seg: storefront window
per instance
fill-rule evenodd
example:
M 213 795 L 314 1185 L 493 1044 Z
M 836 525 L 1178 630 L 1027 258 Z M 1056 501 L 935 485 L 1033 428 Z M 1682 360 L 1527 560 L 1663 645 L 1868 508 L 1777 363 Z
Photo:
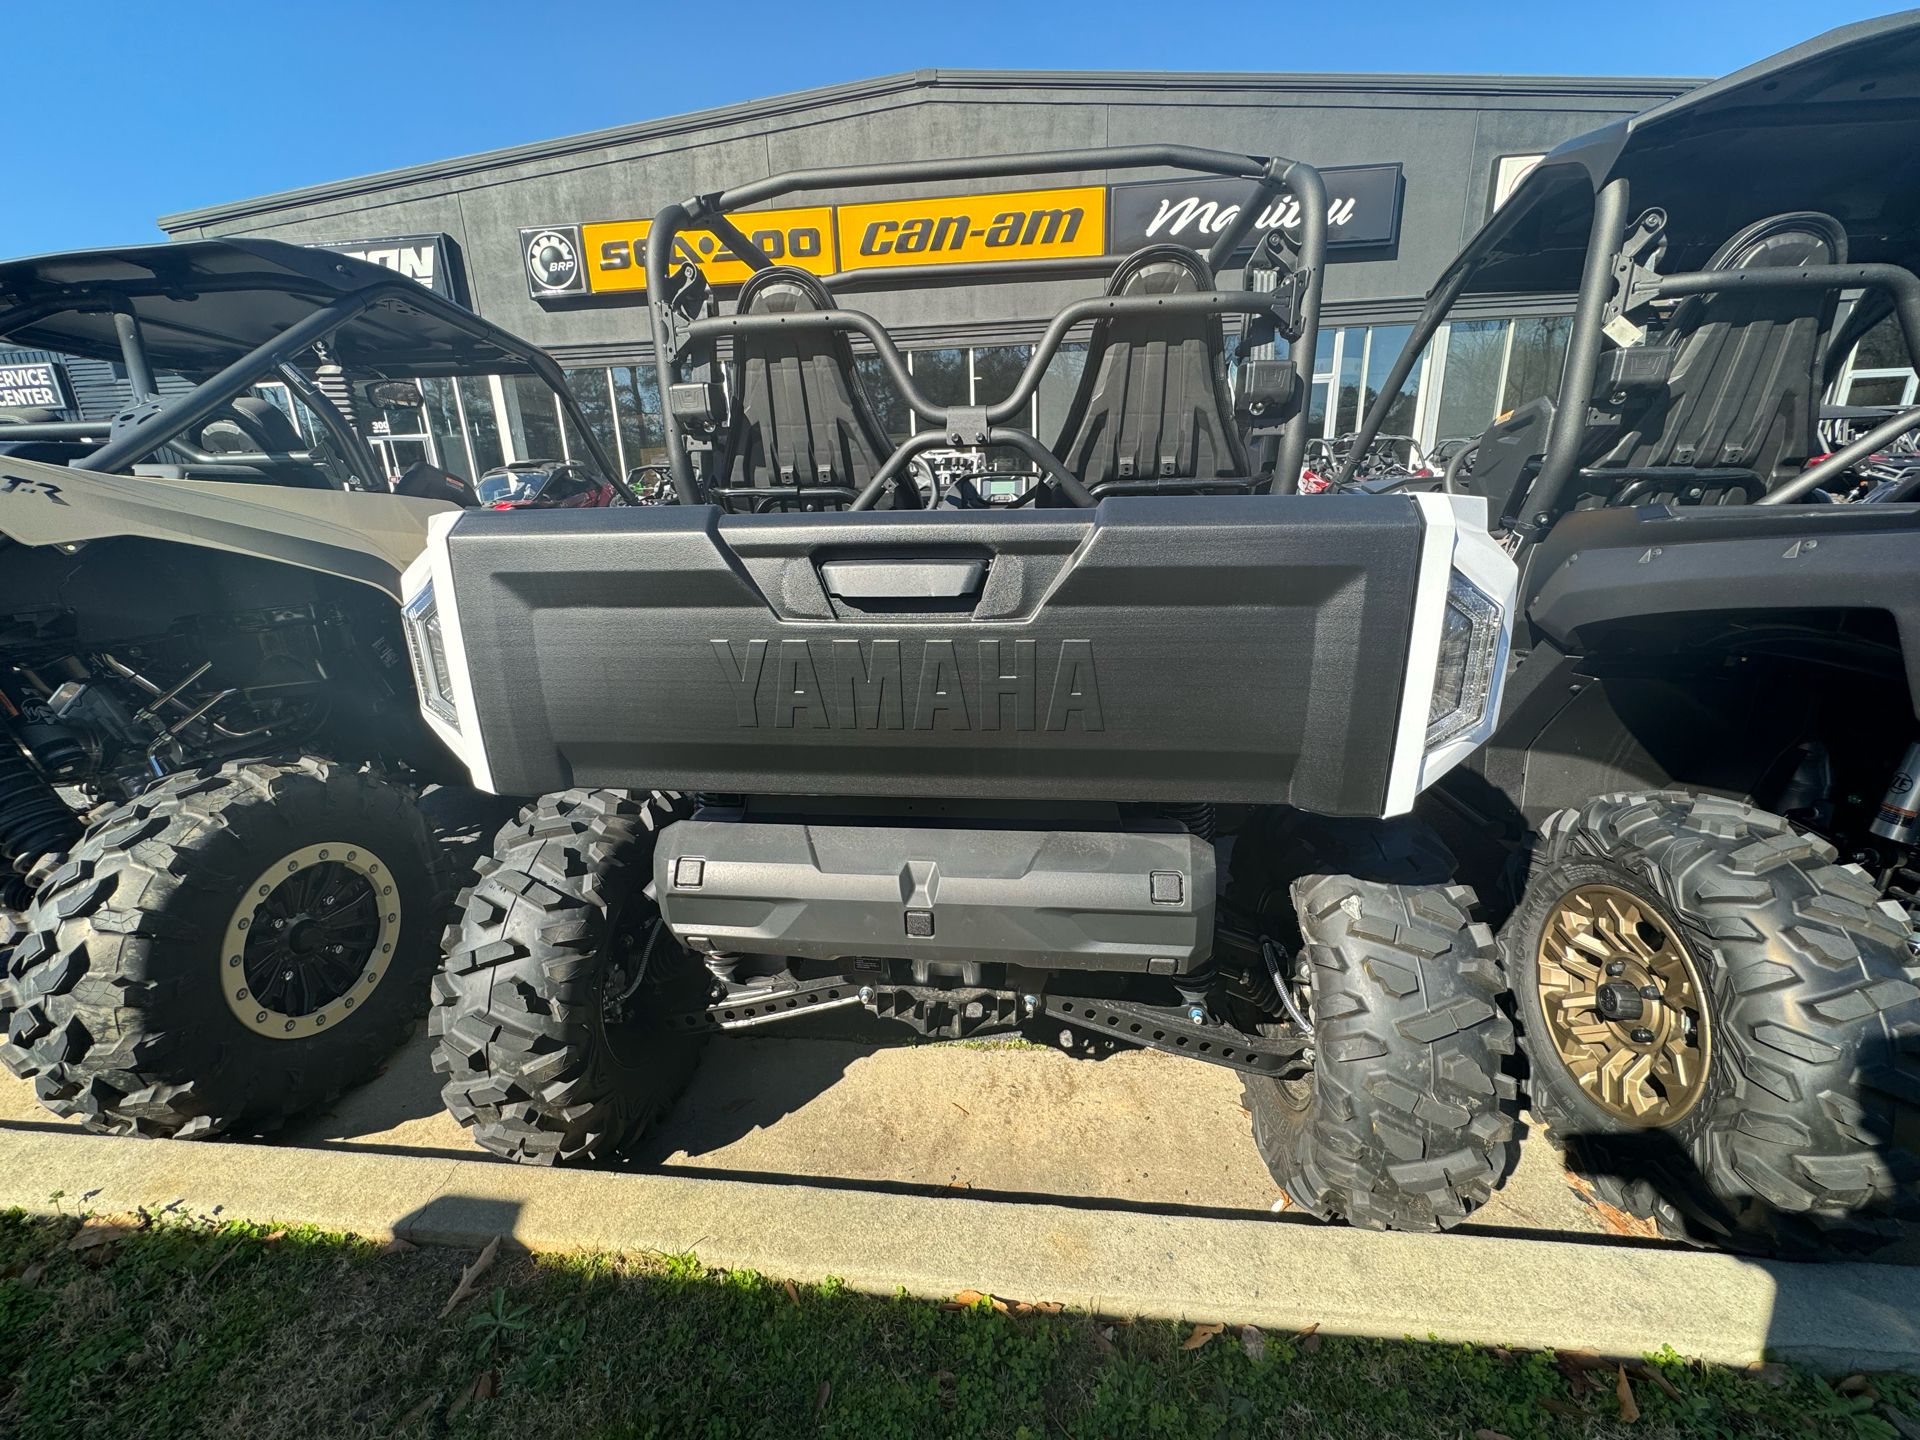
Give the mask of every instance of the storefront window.
M 487 376 L 461 376 L 458 381 L 458 394 L 465 417 L 467 433 L 476 474 L 501 465 L 504 459 L 493 397 L 493 384 Z
M 1358 428 L 1361 381 L 1366 349 L 1366 330 L 1350 327 L 1340 333 L 1341 347 L 1338 369 L 1337 413 L 1328 432 L 1330 436 L 1348 435 Z
M 910 351 L 911 370 L 916 388 L 931 404 L 942 407 L 965 406 L 970 403 L 970 375 L 969 352 L 964 348 L 947 348 Z
M 1514 321 L 1499 413 L 1506 414 L 1534 399 L 1557 393 L 1572 321 L 1572 316 L 1523 317 Z
M 658 397 L 657 371 L 650 365 L 613 367 L 611 372 L 617 405 L 618 434 L 624 457 L 622 462 L 628 470 L 665 463 L 665 443 Z
M 1506 356 L 1509 322 L 1505 320 L 1454 322 L 1447 330 L 1446 352 L 1435 430 L 1435 440 L 1466 439 L 1480 433 L 1494 417 L 1496 401 L 1500 393 Z
M 1411 334 L 1411 326 L 1372 327 L 1369 337 L 1365 399 L 1362 417 L 1370 413 L 1389 374 Z M 1415 427 L 1421 379 L 1425 363 L 1424 355 L 1418 359 L 1393 400 L 1378 433 L 1384 435 L 1411 435 Z
M 893 381 L 880 357 L 874 353 L 856 356 L 855 366 L 882 429 L 896 444 L 912 435 L 912 416 L 905 399 Z
M 434 438 L 441 468 L 468 481 L 475 478 L 467 448 L 454 382 L 443 378 L 427 378 L 418 381 L 424 402 L 422 422 Z
M 618 444 L 615 434 L 613 404 L 607 368 L 597 367 L 590 369 L 571 369 L 563 372 L 566 383 L 597 441 L 613 465 L 618 465 Z M 592 452 L 570 432 L 569 437 L 569 453 L 574 460 L 590 462 Z
M 522 460 L 556 460 L 565 458 L 566 452 L 560 431 L 558 409 L 555 397 L 543 381 L 533 376 L 513 376 L 504 380 L 508 428 L 515 457 Z

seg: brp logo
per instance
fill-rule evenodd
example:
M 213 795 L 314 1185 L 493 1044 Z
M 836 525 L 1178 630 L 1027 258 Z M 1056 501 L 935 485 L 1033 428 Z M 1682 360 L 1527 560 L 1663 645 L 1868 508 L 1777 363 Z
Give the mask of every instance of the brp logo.
M 531 293 L 537 295 L 580 293 L 585 290 L 585 273 L 582 265 L 578 226 L 548 226 L 522 231 L 523 251 Z

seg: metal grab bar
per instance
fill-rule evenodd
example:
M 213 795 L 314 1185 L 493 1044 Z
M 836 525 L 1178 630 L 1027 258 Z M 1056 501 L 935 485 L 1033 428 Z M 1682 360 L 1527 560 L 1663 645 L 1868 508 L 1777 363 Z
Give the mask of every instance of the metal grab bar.
M 1002 401 L 985 408 L 989 423 L 1001 423 L 1017 416 L 1038 388 L 1047 367 L 1073 326 L 1093 320 L 1151 314 L 1261 314 L 1272 308 L 1273 292 L 1243 291 L 1133 297 L 1094 297 L 1073 303 L 1056 316 L 1035 348 L 1013 391 Z M 904 358 L 888 331 L 873 317 L 860 311 L 833 310 L 773 314 L 721 316 L 692 322 L 686 331 L 689 340 L 801 330 L 844 330 L 860 333 L 873 344 L 895 385 L 914 412 L 927 421 L 945 426 L 949 409 L 926 399 L 914 386 Z
M 984 443 L 1013 445 L 1035 461 L 1079 508 L 1093 508 L 1098 502 L 1092 494 L 1037 438 L 1025 431 L 995 426 L 987 430 Z M 904 469 L 915 454 L 950 443 L 951 436 L 944 427 L 940 430 L 923 432 L 901 443 L 849 508 L 855 511 L 870 510 L 885 489 Z

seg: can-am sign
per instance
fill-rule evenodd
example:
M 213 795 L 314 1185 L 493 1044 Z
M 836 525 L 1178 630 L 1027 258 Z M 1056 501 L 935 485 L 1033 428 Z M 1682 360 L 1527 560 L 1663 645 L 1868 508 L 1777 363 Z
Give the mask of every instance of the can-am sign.
M 316 243 L 308 247 L 342 254 L 386 268 L 422 284 L 435 293 L 458 304 L 466 304 L 465 288 L 455 244 L 447 234 L 430 234 Z
M 1156 240 L 1186 243 L 1204 251 L 1232 223 L 1254 188 L 1252 180 L 1152 181 L 1124 185 L 910 199 L 832 207 L 740 212 L 730 218 L 769 259 L 822 275 L 873 268 L 944 266 L 1124 254 Z M 641 220 L 523 226 L 518 234 L 531 297 L 548 300 L 645 291 L 645 244 L 653 222 Z M 1323 171 L 1329 197 L 1328 244 L 1348 248 L 1390 245 L 1398 238 L 1402 167 L 1392 164 Z M 675 238 L 675 262 L 695 264 L 713 285 L 740 285 L 752 271 L 711 231 L 688 227 Z M 1263 206 L 1245 249 L 1275 226 L 1297 235 L 1298 203 L 1284 194 Z
M 56 362 L 29 362 L 24 363 L 0 364 L 0 407 L 19 407 L 56 410 L 77 409 L 64 366 Z
M 1114 253 L 1126 253 L 1157 240 L 1184 243 L 1204 251 L 1215 237 L 1234 224 L 1249 193 L 1248 182 L 1237 180 L 1190 180 L 1143 182 L 1111 186 L 1110 247 Z M 1397 241 L 1403 168 L 1397 163 L 1321 170 L 1328 198 L 1327 247 L 1388 247 Z M 1302 217 L 1299 202 L 1284 192 L 1263 205 L 1243 249 L 1250 250 L 1269 230 L 1280 229 L 1292 240 L 1300 238 Z

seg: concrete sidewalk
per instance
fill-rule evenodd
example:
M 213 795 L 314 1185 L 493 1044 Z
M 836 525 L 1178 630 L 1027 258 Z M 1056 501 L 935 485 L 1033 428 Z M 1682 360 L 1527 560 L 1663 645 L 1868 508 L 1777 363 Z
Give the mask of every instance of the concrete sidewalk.
M 106 1139 L 55 1128 L 0 1128 L 0 1204 L 47 1213 L 57 1190 L 67 1211 L 126 1212 L 137 1206 L 268 1221 L 299 1221 L 363 1235 L 472 1246 L 500 1234 L 532 1249 L 695 1252 L 706 1264 L 810 1281 L 833 1274 L 859 1290 L 944 1297 L 968 1286 L 1011 1298 L 1056 1300 L 1096 1311 L 1300 1329 L 1316 1322 L 1329 1333 L 1576 1348 L 1629 1356 L 1671 1345 L 1679 1353 L 1737 1365 L 1773 1354 L 1830 1370 L 1920 1368 L 1920 1291 L 1910 1270 L 1868 1265 L 1798 1266 L 1750 1263 L 1719 1255 L 1611 1243 L 1374 1233 L 1275 1219 L 1224 1219 L 941 1196 L 878 1194 L 865 1189 L 469 1164 L 447 1158 L 278 1147 Z

